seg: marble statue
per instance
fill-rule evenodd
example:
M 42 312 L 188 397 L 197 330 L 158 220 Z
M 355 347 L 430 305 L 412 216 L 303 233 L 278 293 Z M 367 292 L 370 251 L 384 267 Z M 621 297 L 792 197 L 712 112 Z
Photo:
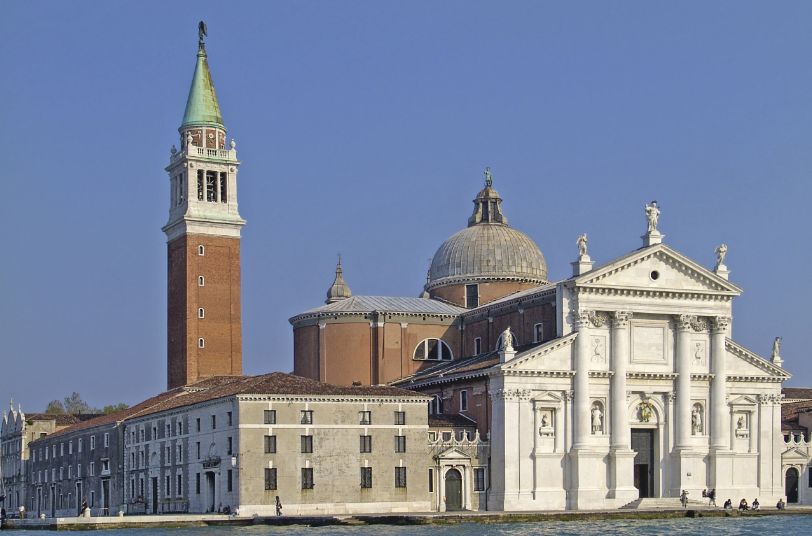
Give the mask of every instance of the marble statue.
M 692 427 L 692 434 L 697 435 L 701 434 L 702 430 L 702 416 L 699 408 L 694 406 L 692 413 L 691 419 Z
M 588 238 L 586 232 L 578 237 L 577 242 L 579 253 L 579 257 L 586 257 L 587 255 Z
M 594 434 L 601 433 L 603 429 L 603 425 L 602 423 L 603 419 L 603 415 L 598 405 L 597 404 L 593 406 L 591 413 L 592 433 Z
M 492 174 L 491 169 L 490 167 L 486 167 L 484 173 L 486 187 L 491 187 L 493 182 Z
M 737 421 L 737 430 L 744 430 L 745 428 L 745 420 L 744 416 L 740 416 Z
M 772 350 L 772 357 L 774 361 L 776 357 L 780 357 L 780 353 L 782 341 L 782 337 L 776 337 L 773 343 Z
M 548 416 L 545 412 L 542 416 L 541 422 L 541 426 L 542 428 L 546 428 L 549 427 L 549 421 Z
M 507 351 L 513 351 L 513 337 L 509 326 L 503 332 L 501 336 L 501 340 L 500 349 Z
M 715 252 L 717 256 L 716 264 L 715 266 L 715 270 L 719 270 L 719 268 L 725 266 L 725 259 L 727 252 L 728 248 L 726 244 L 722 243 L 716 248 Z
M 645 212 L 647 219 L 648 224 L 647 233 L 656 233 L 660 211 L 656 200 L 653 200 L 650 204 L 645 205 Z
M 186 141 L 186 145 L 187 149 L 193 145 L 193 138 L 191 132 L 187 132 Z

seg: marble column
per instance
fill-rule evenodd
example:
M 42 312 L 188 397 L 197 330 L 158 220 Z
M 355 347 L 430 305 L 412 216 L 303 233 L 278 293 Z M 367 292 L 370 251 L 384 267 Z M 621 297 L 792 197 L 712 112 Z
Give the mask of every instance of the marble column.
M 726 378 L 725 357 L 726 353 L 725 346 L 726 332 L 730 321 L 730 317 L 718 316 L 712 319 L 711 326 L 711 370 L 714 376 L 711 388 L 711 448 L 717 450 L 727 450 L 730 446 L 729 439 L 730 435 L 729 428 L 729 413 L 726 400 Z
M 574 410 L 574 448 L 582 447 L 588 444 L 591 433 L 589 375 L 590 358 L 589 349 L 589 316 L 585 311 L 576 315 L 574 323 L 578 333 L 575 343 Z
M 676 412 L 676 437 L 675 448 L 679 450 L 689 448 L 691 433 L 691 356 L 690 339 L 692 327 L 692 323 L 696 321 L 696 317 L 692 315 L 679 315 L 676 320 L 677 330 L 676 357 L 677 387 Z
M 629 359 L 629 323 L 632 313 L 621 311 L 613 312 L 611 328 L 611 350 L 613 375 L 611 381 L 611 448 L 616 449 L 630 449 L 630 436 L 627 397 L 626 373 Z

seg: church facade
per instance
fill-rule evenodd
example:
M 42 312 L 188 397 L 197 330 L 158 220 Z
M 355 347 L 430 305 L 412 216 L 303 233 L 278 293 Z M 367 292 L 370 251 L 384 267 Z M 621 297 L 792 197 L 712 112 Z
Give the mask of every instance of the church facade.
M 675 498 L 685 489 L 691 498 L 700 498 L 703 490 L 714 489 L 721 500 L 759 497 L 767 505 L 785 495 L 780 456 L 786 447 L 781 430 L 781 387 L 789 375 L 783 368 L 778 344 L 769 360 L 733 341 L 733 301 L 743 291 L 729 280 L 724 244 L 717 249 L 717 265 L 708 269 L 666 245 L 658 228 L 660 211 L 655 201 L 647 205 L 642 247 L 599 266 L 588 255 L 587 236 L 580 236 L 571 278 L 550 283 L 543 254 L 527 235 L 509 227 L 488 169 L 485 187 L 476 198 L 468 227 L 443 243 L 435 254 L 421 298 L 353 296 L 340 266 L 325 305 L 293 317 L 296 373 L 333 382 L 388 383 L 432 396 L 431 411 L 437 415 L 460 415 L 471 419 L 490 445 L 486 504 L 490 510 L 517 510 L 618 508 L 645 498 Z M 473 474 L 462 477 L 473 487 Z

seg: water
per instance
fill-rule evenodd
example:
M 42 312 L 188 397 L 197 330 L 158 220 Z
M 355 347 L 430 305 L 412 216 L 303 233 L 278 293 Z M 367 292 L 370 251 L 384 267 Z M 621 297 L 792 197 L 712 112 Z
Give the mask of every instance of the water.
M 646 520 L 568 521 L 545 521 L 533 523 L 482 524 L 470 523 L 454 525 L 392 526 L 384 525 L 343 527 L 337 526 L 312 528 L 300 526 L 274 527 L 265 526 L 168 529 L 156 529 L 152 528 L 94 531 L 93 535 L 106 536 L 291 536 L 302 534 L 309 536 L 425 536 L 447 535 L 456 536 L 600 536 L 608 534 L 612 536 L 670 536 L 704 534 L 715 536 L 765 536 L 775 534 L 786 534 L 799 535 L 812 533 L 812 517 L 807 515 L 782 515 L 765 517 L 693 518 Z M 8 534 L 15 536 L 43 536 L 43 531 L 13 531 Z

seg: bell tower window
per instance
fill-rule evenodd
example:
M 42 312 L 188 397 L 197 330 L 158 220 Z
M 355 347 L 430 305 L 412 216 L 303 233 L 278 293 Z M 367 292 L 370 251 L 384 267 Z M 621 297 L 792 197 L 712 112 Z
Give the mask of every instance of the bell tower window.
M 204 197 L 204 174 L 203 170 L 197 170 L 197 197 L 199 201 L 203 201 Z
M 206 174 L 206 202 L 217 202 L 217 172 L 207 171 Z
M 219 181 L 219 188 L 220 202 L 227 203 L 227 174 L 221 171 Z

